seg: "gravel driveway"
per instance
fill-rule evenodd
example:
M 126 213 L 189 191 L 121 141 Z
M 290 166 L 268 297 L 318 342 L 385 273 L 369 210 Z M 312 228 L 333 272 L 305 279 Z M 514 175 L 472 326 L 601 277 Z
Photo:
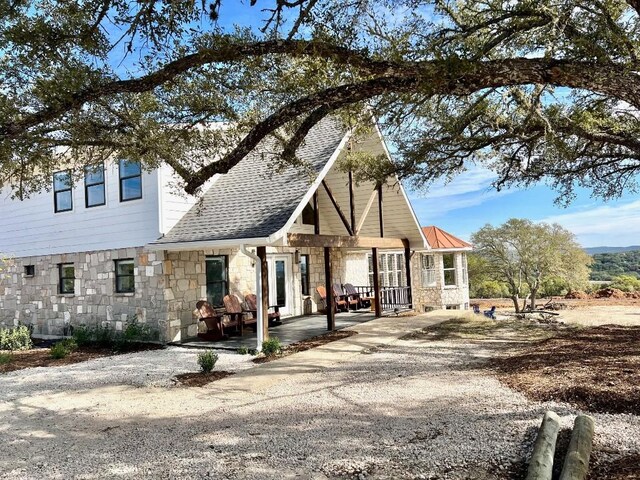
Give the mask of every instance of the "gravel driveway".
M 405 319 L 381 319 L 358 326 L 359 335 L 272 362 L 200 388 L 177 388 L 167 378 L 178 371 L 195 370 L 193 353 L 180 349 L 136 354 L 115 369 L 113 360 L 99 359 L 59 371 L 52 368 L 13 373 L 0 377 L 1 400 L 0 407 L 0 479 L 44 478 L 185 478 L 272 479 L 289 478 L 380 478 L 487 479 L 510 478 L 509 469 L 529 454 L 533 436 L 543 412 L 552 407 L 562 418 L 564 426 L 571 426 L 575 412 L 563 405 L 533 403 L 505 387 L 479 366 L 488 351 L 482 346 L 449 341 L 397 340 L 403 333 L 438 320 L 433 315 Z M 611 449 L 640 451 L 640 420 L 630 415 L 596 415 L 597 443 Z M 229 354 L 219 360 L 240 369 L 250 366 L 246 358 Z

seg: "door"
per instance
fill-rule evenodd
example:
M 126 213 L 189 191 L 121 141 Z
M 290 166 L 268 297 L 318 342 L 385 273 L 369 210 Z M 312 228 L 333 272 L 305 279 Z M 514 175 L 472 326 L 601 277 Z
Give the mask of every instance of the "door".
M 269 306 L 278 305 L 281 315 L 285 316 L 293 314 L 292 270 L 291 259 L 291 255 L 269 255 L 267 259 L 268 263 L 269 283 Z

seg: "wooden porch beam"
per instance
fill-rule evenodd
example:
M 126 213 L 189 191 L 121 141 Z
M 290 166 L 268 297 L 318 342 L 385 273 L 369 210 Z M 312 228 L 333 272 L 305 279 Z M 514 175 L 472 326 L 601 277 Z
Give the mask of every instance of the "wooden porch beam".
M 350 218 L 350 224 L 352 232 L 351 234 L 354 235 L 356 227 L 355 214 L 355 205 L 353 185 L 353 175 L 350 169 L 348 173 L 349 189 L 349 196 Z
M 266 246 L 258 246 L 256 249 L 256 255 L 260 258 L 261 268 L 261 290 L 262 312 L 263 338 L 265 340 L 269 340 L 269 333 L 268 329 L 269 325 L 268 317 L 269 303 L 269 294 L 268 267 L 266 250 Z
M 384 231 L 383 210 L 382 184 L 377 187 L 378 192 L 378 196 L 379 218 L 379 229 L 380 237 L 384 237 Z
M 353 231 L 346 217 L 342 211 L 333 194 L 329 187 L 323 178 L 322 184 L 329 198 L 337 212 L 345 228 L 350 236 L 354 235 Z
M 362 228 L 374 201 L 378 193 L 377 189 L 374 188 L 367 203 L 360 219 L 358 223 L 354 232 L 355 235 L 358 235 Z
M 325 278 L 326 302 L 327 330 L 331 331 L 335 330 L 335 315 L 334 308 L 335 304 L 332 283 L 331 255 L 330 254 L 331 249 L 328 247 L 324 247 Z
M 318 200 L 318 194 L 317 189 L 315 193 L 314 191 L 313 199 L 314 219 L 314 232 L 316 235 L 320 234 L 320 221 L 319 217 Z
M 316 235 L 296 233 L 289 233 L 287 236 L 287 244 L 292 247 L 323 247 L 346 248 L 370 248 L 393 249 L 403 249 L 408 247 L 409 243 L 407 239 L 366 237 L 354 236 L 320 235 Z

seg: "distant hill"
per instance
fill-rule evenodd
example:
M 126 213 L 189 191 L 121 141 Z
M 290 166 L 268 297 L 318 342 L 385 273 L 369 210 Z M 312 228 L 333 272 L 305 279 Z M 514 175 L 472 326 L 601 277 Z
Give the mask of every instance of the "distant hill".
M 626 250 L 617 250 L 613 252 L 597 253 L 592 253 L 593 261 L 591 268 L 590 280 L 605 281 L 609 280 L 613 277 L 621 275 L 632 275 L 640 278 L 640 247 L 620 247 Z M 598 247 L 602 249 L 608 247 Z
M 604 246 L 585 248 L 584 250 L 590 255 L 606 253 L 617 253 L 633 251 L 640 251 L 640 245 L 634 245 L 636 246 L 616 247 L 612 247 Z

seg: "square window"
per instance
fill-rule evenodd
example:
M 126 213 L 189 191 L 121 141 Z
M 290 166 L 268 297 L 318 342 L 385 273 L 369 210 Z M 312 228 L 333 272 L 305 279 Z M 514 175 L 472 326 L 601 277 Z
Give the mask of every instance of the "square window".
M 141 167 L 139 162 L 134 162 L 127 160 L 120 160 L 119 165 L 120 187 L 120 202 L 138 199 L 142 198 L 142 182 Z
M 207 256 L 205 262 L 207 294 L 207 301 L 213 306 L 222 306 L 224 296 L 228 294 L 228 260 L 226 255 L 218 255 L 216 256 Z
M 71 264 L 59 264 L 59 294 L 74 294 L 75 272 L 74 264 L 70 263 Z
M 61 171 L 53 174 L 54 200 L 54 209 L 55 213 L 70 211 L 73 209 L 71 171 Z
M 133 259 L 115 260 L 116 282 L 116 293 L 133 293 L 135 290 L 135 286 L 134 263 Z
M 25 265 L 24 268 L 24 275 L 27 277 L 33 277 L 35 274 L 35 266 L 33 265 Z

